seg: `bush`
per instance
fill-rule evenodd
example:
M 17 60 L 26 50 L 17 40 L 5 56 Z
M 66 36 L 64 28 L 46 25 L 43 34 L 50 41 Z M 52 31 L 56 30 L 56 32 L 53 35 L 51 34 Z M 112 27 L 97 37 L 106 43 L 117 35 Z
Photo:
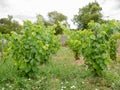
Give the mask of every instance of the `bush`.
M 36 25 L 31 23 L 32 22 L 25 22 L 24 24 L 24 28 L 21 32 L 21 34 L 18 34 L 14 32 L 12 32 L 9 44 L 8 53 L 7 51 L 8 56 L 11 56 L 15 61 L 15 65 L 22 76 L 23 75 L 29 77 L 35 76 L 36 72 L 38 71 L 39 65 L 44 63 L 48 62 L 49 59 L 51 54 L 53 54 L 58 50 L 60 45 L 59 43 L 59 39 L 55 36 L 54 37 L 55 30 L 54 32 L 54 27 L 50 27 L 46 28 L 43 24 Z

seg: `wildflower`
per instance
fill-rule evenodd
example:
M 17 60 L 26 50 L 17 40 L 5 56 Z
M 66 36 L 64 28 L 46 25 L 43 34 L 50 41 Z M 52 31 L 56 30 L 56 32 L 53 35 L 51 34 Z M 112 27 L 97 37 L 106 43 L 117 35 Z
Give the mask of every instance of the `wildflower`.
M 60 83 L 63 84 L 63 82 Z
M 65 86 L 60 87 L 63 89 L 67 87 Z
M 85 82 L 82 82 L 83 85 Z
M 71 89 L 77 88 L 74 86 L 75 85 L 71 86 Z
M 69 83 L 67 80 L 66 83 Z
M 1 90 L 5 90 L 4 86 Z

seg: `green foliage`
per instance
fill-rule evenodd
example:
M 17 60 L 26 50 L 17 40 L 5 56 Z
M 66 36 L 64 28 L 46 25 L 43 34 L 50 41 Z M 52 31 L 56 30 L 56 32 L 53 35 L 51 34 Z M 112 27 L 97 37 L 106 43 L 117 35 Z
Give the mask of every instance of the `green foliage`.
M 61 27 L 59 22 L 56 23 L 55 31 L 55 35 L 62 34 L 63 34 L 63 28 Z
M 21 25 L 16 21 L 11 19 L 14 17 L 8 15 L 8 18 L 1 18 L 0 21 L 0 32 L 4 34 L 9 33 L 12 31 L 19 32 L 20 32 L 21 27 L 22 29 Z
M 8 44 L 7 46 L 9 34 L 1 34 L 0 32 L 0 60 L 4 60 L 4 52 L 6 51 Z
M 39 14 L 36 16 L 37 20 L 35 23 L 36 24 L 44 23 L 42 24 L 46 25 L 46 21 L 44 17 L 41 15 Z
M 109 48 L 108 43 L 108 41 L 106 39 L 106 32 L 102 31 L 99 31 L 97 35 L 96 33 L 89 31 L 91 30 L 85 30 L 83 31 L 75 31 L 75 34 L 72 30 L 71 34 L 73 34 L 69 37 L 71 38 L 68 38 L 68 46 L 72 49 L 75 54 L 75 58 L 78 58 L 79 55 L 83 56 L 85 60 L 85 61 L 90 69 L 91 70 L 92 70 L 95 75 L 101 75 L 103 70 L 107 67 L 107 63 L 109 62 L 110 58 L 109 59 L 108 46 Z
M 46 65 L 40 66 L 40 68 L 38 71 L 38 78 L 32 79 L 33 78 L 20 77 L 17 73 L 16 67 L 14 67 L 12 58 L 9 58 L 7 61 L 3 62 L 3 60 L 0 60 L 0 89 L 9 90 L 61 90 L 59 89 L 68 90 L 96 90 L 94 89 L 103 90 L 111 90 L 111 89 L 115 90 L 119 90 L 120 86 L 120 71 L 119 66 L 120 68 L 120 63 L 116 62 L 117 63 L 111 63 L 108 70 L 105 70 L 103 77 L 97 77 L 91 76 L 90 72 L 85 65 L 77 65 L 79 64 L 74 61 L 74 56 L 72 52 L 69 48 L 65 47 L 62 47 L 54 56 L 53 54 L 51 61 Z
M 107 68 L 107 64 L 110 62 L 110 58 L 112 59 L 114 58 L 115 60 L 116 56 L 117 44 L 116 45 L 117 41 L 116 40 L 120 37 L 119 34 L 115 35 L 119 30 L 118 23 L 113 21 L 111 21 L 105 24 L 102 24 L 96 23 L 92 21 L 92 22 L 89 23 L 89 29 L 91 30 L 77 31 L 70 31 L 64 28 L 65 30 L 66 35 L 68 35 L 68 42 L 67 40 L 68 45 L 73 51 L 75 54 L 75 56 L 76 60 L 79 56 L 83 56 L 85 60 L 86 63 L 90 69 L 91 70 L 92 70 L 95 75 L 101 75 L 104 69 L 105 70 Z M 115 36 L 112 36 L 113 35 Z M 111 38 L 112 37 L 114 38 Z
M 59 22 L 60 22 L 66 26 L 68 26 L 67 19 L 67 17 L 61 13 L 58 13 L 57 11 L 53 11 L 48 13 L 49 21 L 48 20 L 49 25 L 53 25 L 56 24 L 55 32 L 56 30 L 55 35 L 62 34 L 63 32 L 63 30 L 60 26 Z
M 87 30 L 83 31 L 68 31 L 68 34 L 67 32 L 68 36 L 67 43 L 70 48 L 71 48 L 74 53 L 75 56 L 74 56 L 76 60 L 79 59 L 80 56 L 83 56 L 85 50 L 89 41 L 89 36 L 93 33 L 91 31 Z
M 85 60 L 87 62 L 88 66 L 93 72 L 95 75 L 101 75 L 103 70 L 105 70 L 109 61 L 110 61 L 108 50 L 109 46 L 108 41 L 106 39 L 106 33 L 103 31 L 98 32 L 96 35 L 96 33 L 92 33 L 94 34 L 90 36 L 90 41 L 87 46 L 86 51 L 84 54 Z
M 105 22 L 107 23 L 99 24 L 99 29 L 106 31 L 108 38 L 109 40 L 111 36 L 119 32 L 120 32 L 120 23 L 119 22 L 114 20 L 110 20 L 110 21 Z M 97 27 L 98 27 L 98 26 L 97 25 Z
M 52 25 L 58 22 L 59 20 L 59 22 L 63 22 L 67 20 L 67 17 L 61 13 L 60 13 L 56 11 L 51 11 L 53 12 L 49 12 L 48 15 L 50 24 Z
M 83 30 L 88 28 L 88 23 L 92 20 L 94 20 L 96 22 L 102 22 L 102 15 L 100 11 L 102 10 L 102 9 L 99 4 L 95 1 L 95 2 L 90 3 L 84 7 L 79 9 L 79 10 L 78 14 L 74 16 L 74 20 L 73 18 L 74 23 L 76 23 L 78 27 L 78 29 L 82 29 Z
M 8 53 L 7 51 L 8 56 L 11 56 L 15 61 L 15 65 L 18 69 L 20 73 L 21 74 L 28 77 L 32 77 L 32 76 L 36 75 L 37 72 L 40 64 L 42 64 L 48 62 L 49 59 L 51 54 L 55 53 L 59 48 L 59 46 L 60 46 L 58 37 L 54 36 L 55 30 L 54 32 L 54 27 L 55 26 L 46 28 L 43 24 L 36 24 L 38 25 L 33 24 L 30 22 L 25 22 L 24 24 L 24 28 L 21 32 L 21 34 L 18 34 L 14 32 L 12 32 L 9 44 Z
M 117 56 L 117 40 L 112 39 L 111 38 L 109 42 L 110 46 L 110 57 L 112 60 L 116 60 Z
M 118 40 L 120 39 L 120 33 L 117 33 L 113 35 L 110 37 L 109 43 L 110 47 L 109 50 L 110 54 L 110 58 L 113 60 L 116 60 L 117 56 L 117 50 L 118 46 L 117 41 Z
M 108 21 L 104 24 L 94 23 L 94 21 L 91 21 L 89 24 L 89 29 L 90 29 L 96 33 L 97 33 L 98 29 L 100 31 L 104 31 L 108 34 L 106 34 L 106 39 L 109 43 L 109 51 L 110 57 L 112 60 L 116 60 L 117 50 L 117 40 L 120 39 L 119 30 L 120 32 L 120 25 L 118 21 L 112 20 L 110 21 Z
M 40 20 L 46 27 L 56 25 L 55 30 L 55 35 L 62 34 L 63 34 L 63 30 L 60 26 L 59 22 L 66 26 L 67 27 L 69 27 L 69 25 L 67 21 L 67 16 L 63 15 L 63 14 L 56 11 L 51 11 L 53 12 L 49 12 L 48 15 L 48 20 L 47 20 L 41 15 L 37 15 L 37 20 L 35 24 L 38 24 Z
M 0 53 L 2 50 L 2 34 L 0 32 Z
M 55 35 L 62 34 L 63 32 L 63 30 L 60 26 L 59 22 L 63 24 L 67 27 L 69 27 L 67 20 L 67 16 L 63 15 L 63 14 L 56 11 L 53 11 L 48 13 L 49 21 L 47 23 L 48 25 L 47 26 L 56 24 L 55 33 L 56 31 Z

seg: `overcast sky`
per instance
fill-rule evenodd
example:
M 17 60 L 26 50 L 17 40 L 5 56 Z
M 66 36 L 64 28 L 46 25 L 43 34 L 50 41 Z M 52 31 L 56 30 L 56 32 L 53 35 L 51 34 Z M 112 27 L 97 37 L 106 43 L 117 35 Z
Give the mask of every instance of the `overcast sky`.
M 73 16 L 78 13 L 79 8 L 81 8 L 86 5 L 90 2 L 91 2 L 96 0 L 93 0 L 0 0 L 0 18 L 5 17 L 7 17 L 8 14 L 13 16 L 15 20 L 21 21 L 27 19 L 34 21 L 37 14 L 41 14 L 42 15 L 46 18 L 47 17 L 47 13 L 55 10 L 62 13 L 68 17 L 68 20 L 71 25 L 71 27 L 74 27 L 71 21 L 72 18 L 73 20 Z M 104 18 L 111 19 L 116 19 L 120 20 L 120 0 L 97 0 L 96 1 L 98 1 L 98 2 L 103 9 L 102 12 L 104 16 Z M 110 17 L 107 17 L 108 16 Z

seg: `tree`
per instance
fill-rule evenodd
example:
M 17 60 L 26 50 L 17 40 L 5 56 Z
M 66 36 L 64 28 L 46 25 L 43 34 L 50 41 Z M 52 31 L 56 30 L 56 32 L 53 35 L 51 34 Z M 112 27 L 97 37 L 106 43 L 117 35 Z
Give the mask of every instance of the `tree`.
M 34 23 L 37 24 L 41 23 L 45 25 L 46 23 L 46 21 L 44 17 L 40 14 L 39 13 L 36 17 L 37 19 L 38 20 Z
M 51 24 L 57 23 L 57 21 L 64 22 L 67 20 L 67 17 L 61 13 L 58 13 L 57 11 L 53 11 L 48 13 L 49 20 Z
M 0 32 L 4 34 L 9 33 L 12 31 L 19 32 L 22 27 L 21 26 L 17 21 L 13 20 L 13 16 L 8 15 L 8 17 L 6 18 L 1 18 L 0 21 Z
M 63 24 L 67 27 L 69 27 L 69 25 L 67 21 L 67 16 L 63 15 L 63 14 L 56 11 L 51 11 L 53 12 L 49 12 L 48 15 L 49 19 L 47 23 L 47 25 L 52 25 L 56 24 L 56 29 L 55 27 L 56 34 L 55 32 L 56 36 L 58 34 L 62 34 L 63 33 L 63 29 L 60 27 L 59 22 Z
M 48 15 L 48 20 L 46 20 L 43 16 L 39 14 L 36 16 L 37 20 L 35 23 L 36 24 L 43 23 L 47 28 L 47 26 L 51 26 L 55 24 L 56 25 L 55 30 L 56 31 L 55 35 L 62 34 L 63 32 L 63 30 L 60 25 L 59 22 L 66 26 L 67 27 L 69 27 L 69 25 L 67 21 L 67 16 L 63 15 L 63 14 L 56 11 L 51 11 L 53 12 L 49 12 Z
M 95 20 L 93 21 L 101 23 L 102 21 L 102 15 L 100 11 L 102 10 L 102 9 L 98 3 L 98 2 L 95 1 L 95 2 L 90 3 L 84 7 L 79 9 L 79 10 L 78 14 L 74 16 L 73 22 L 76 24 L 77 24 L 78 29 L 87 29 L 88 28 L 88 24 L 91 20 Z

